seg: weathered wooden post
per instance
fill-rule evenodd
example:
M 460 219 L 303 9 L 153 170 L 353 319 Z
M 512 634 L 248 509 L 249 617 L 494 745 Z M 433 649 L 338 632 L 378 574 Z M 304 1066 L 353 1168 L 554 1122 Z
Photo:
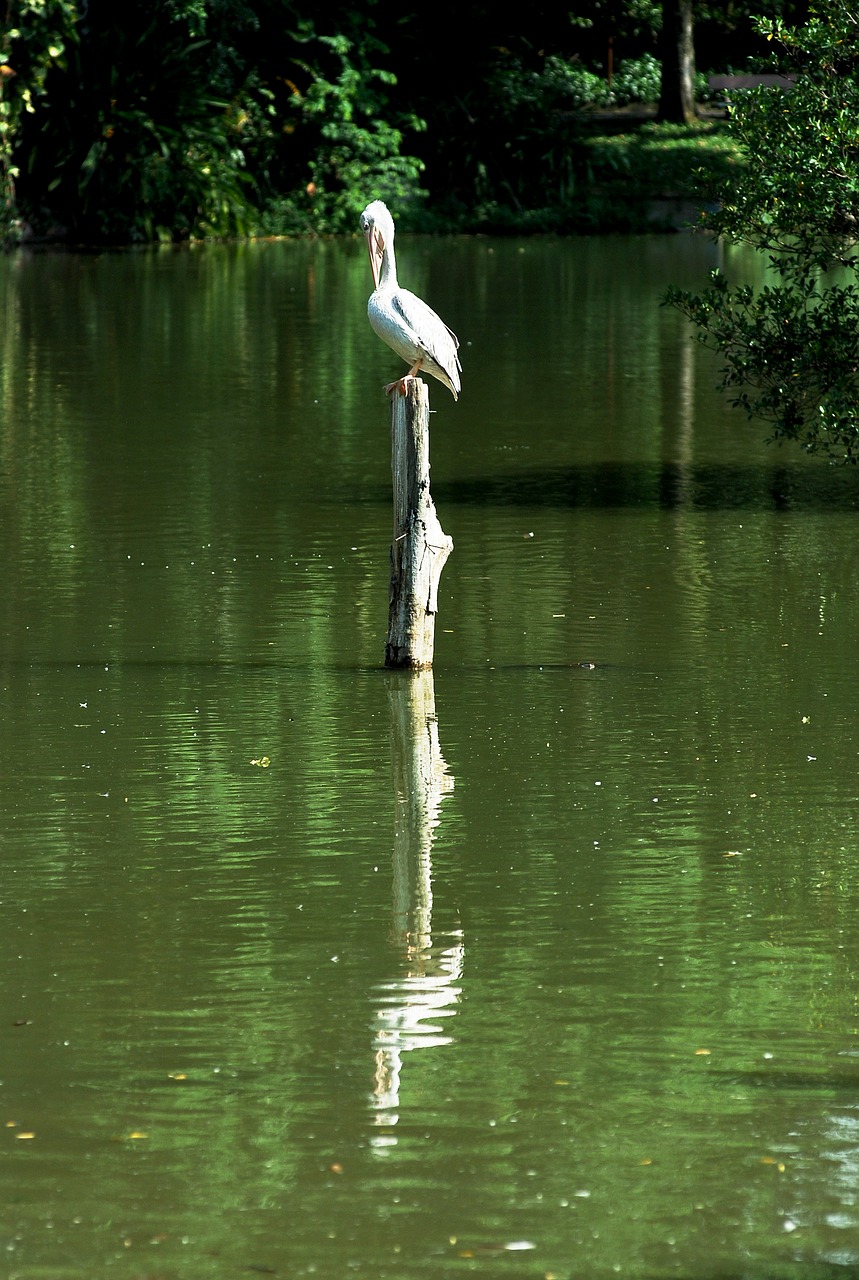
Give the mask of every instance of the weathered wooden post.
M 453 539 L 443 532 L 430 494 L 429 431 L 429 399 L 427 386 L 421 379 L 414 377 L 407 381 L 404 396 L 395 391 L 391 398 L 392 469 L 394 511 L 388 636 L 386 644 L 385 665 L 389 668 L 428 669 L 432 667 L 438 584 L 443 567 L 453 548 Z

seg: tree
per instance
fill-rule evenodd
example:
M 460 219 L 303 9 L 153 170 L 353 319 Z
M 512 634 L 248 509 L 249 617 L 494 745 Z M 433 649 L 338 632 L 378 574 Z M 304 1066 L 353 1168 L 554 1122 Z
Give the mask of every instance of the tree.
M 856 276 L 859 255 L 859 19 L 843 0 L 823 0 L 804 28 L 761 22 L 759 26 L 781 49 L 794 79 L 793 87 L 758 88 L 737 94 L 731 106 L 732 128 L 745 149 L 746 162 L 723 193 L 719 211 L 704 218 L 704 225 L 730 243 L 751 245 L 767 254 L 771 280 L 759 289 L 731 284 L 721 271 L 712 272 L 709 287 L 699 294 L 672 289 L 665 298 L 698 326 L 700 339 L 723 355 L 722 387 L 733 393 L 732 403 L 772 426 L 772 439 L 796 441 L 807 451 L 852 464 L 859 460 L 859 293 Z
M 4 20 L 0 25 L 0 241 L 6 240 L 17 219 L 16 184 L 20 174 L 15 148 L 27 118 L 51 105 L 46 85 L 50 72 L 66 65 L 68 52 L 76 43 L 76 6 L 73 0 L 7 0 Z
M 0 238 L 30 233 L 90 242 L 130 242 L 244 234 L 261 228 L 292 231 L 351 229 L 370 196 L 420 199 L 421 160 L 401 152 L 405 132 L 419 132 L 423 121 L 392 103 L 396 78 L 385 66 L 387 47 L 374 36 L 372 19 L 348 0 L 326 11 L 327 35 L 300 11 L 314 8 L 302 0 L 147 0 L 125 7 L 120 21 L 111 0 L 5 0 L 9 20 L 0 29 Z
M 692 0 L 664 0 L 662 8 L 661 48 L 662 80 L 657 119 L 662 121 L 687 124 L 693 123 L 697 118 L 694 95 L 695 62 L 693 32 Z
M 18 119 L 10 137 L 17 211 L 35 233 L 63 233 L 74 239 L 121 241 L 237 233 L 248 229 L 254 187 L 245 162 L 245 137 L 252 133 L 263 104 L 252 96 L 253 74 L 237 54 L 236 37 L 255 20 L 242 0 L 153 0 L 126 9 L 120 22 L 107 0 L 90 0 L 86 5 L 30 0 L 10 0 L 19 13 L 8 56 L 17 85 L 41 76 L 40 98 Z M 41 65 L 28 64 L 23 56 L 35 16 L 23 9 L 62 11 L 71 29 L 51 43 Z
M 284 122 L 283 139 L 277 153 L 283 184 L 270 203 L 265 223 L 280 233 L 354 231 L 361 210 L 375 197 L 393 202 L 400 215 L 426 196 L 420 185 L 423 161 L 402 151 L 405 131 L 415 135 L 425 128 L 421 118 L 393 106 L 390 97 L 397 77 L 382 65 L 389 50 L 367 31 L 344 33 L 342 21 L 338 35 L 323 35 L 306 19 L 293 35 L 283 82 L 290 90 L 285 100 L 278 100 L 278 114 Z

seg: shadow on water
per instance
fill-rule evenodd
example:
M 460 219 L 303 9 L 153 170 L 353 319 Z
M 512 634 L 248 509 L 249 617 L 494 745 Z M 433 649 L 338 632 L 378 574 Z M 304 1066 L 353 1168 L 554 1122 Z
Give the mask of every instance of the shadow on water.
M 483 476 L 454 481 L 439 481 L 436 486 L 440 502 L 481 505 L 606 509 L 618 508 L 787 511 L 802 510 L 854 511 L 859 507 L 859 476 L 854 469 L 795 465 L 738 465 L 718 464 L 691 466 L 667 462 L 660 463 L 610 462 L 496 476 Z
M 762 1070 L 712 1073 L 715 1083 L 728 1086 L 779 1091 L 798 1091 L 859 1094 L 859 1073 L 848 1071 L 828 1072 L 824 1074 L 812 1072 Z
M 697 1271 L 679 1276 L 677 1280 L 859 1280 L 859 1268 L 851 1265 L 823 1264 L 800 1260 L 775 1268 L 759 1269 L 752 1267 L 740 1271 L 718 1272 Z M 650 1280 L 663 1280 L 659 1275 L 648 1278 Z

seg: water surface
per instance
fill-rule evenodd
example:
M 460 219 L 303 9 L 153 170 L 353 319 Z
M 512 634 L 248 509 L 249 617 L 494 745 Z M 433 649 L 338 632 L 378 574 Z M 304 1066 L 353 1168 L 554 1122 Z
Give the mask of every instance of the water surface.
M 0 706 L 0 1177 L 5 1274 L 13 1280 L 107 1277 L 200 1280 L 247 1274 L 378 1277 L 838 1277 L 859 1266 L 859 1082 L 857 912 L 856 478 L 773 448 L 714 392 L 717 363 L 657 300 L 668 282 L 695 286 L 718 261 L 715 245 L 679 236 L 559 241 L 402 240 L 401 276 L 460 332 L 465 387 L 459 404 L 433 382 L 433 498 L 456 547 L 442 577 L 434 675 L 423 681 L 383 671 L 391 516 L 388 420 L 382 385 L 402 370 L 365 321 L 369 274 L 361 241 L 269 244 L 104 255 L 18 254 L 0 263 Z M 753 279 L 754 262 L 728 264 Z

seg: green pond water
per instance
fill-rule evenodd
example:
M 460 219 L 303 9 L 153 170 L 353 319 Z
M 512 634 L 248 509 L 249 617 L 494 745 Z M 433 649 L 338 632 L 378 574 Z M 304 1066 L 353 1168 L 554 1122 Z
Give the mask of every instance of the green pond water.
M 698 286 L 721 256 L 714 244 L 680 235 L 564 241 L 401 240 L 400 276 L 459 332 L 464 373 L 460 403 L 431 382 L 433 499 L 455 549 L 441 577 L 434 671 L 423 679 L 384 671 L 391 523 L 389 420 L 382 385 L 406 370 L 366 323 L 370 273 L 361 239 L 88 255 L 20 252 L 0 264 L 0 1273 L 11 1280 L 212 1280 L 256 1274 L 329 1280 L 833 1279 L 859 1273 L 859 539 L 859 478 L 773 447 L 714 391 L 718 362 L 658 299 L 668 283 Z M 728 267 L 754 280 L 757 264 L 739 258 Z

